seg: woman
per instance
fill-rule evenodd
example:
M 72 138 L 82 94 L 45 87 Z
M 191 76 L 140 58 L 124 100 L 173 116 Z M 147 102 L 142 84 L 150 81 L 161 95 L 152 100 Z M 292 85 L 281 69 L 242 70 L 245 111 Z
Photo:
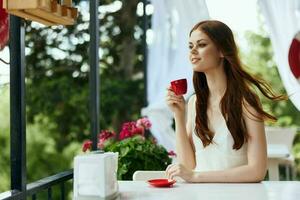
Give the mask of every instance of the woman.
M 228 26 L 221 22 L 212 20 L 197 23 L 190 32 L 189 44 L 190 52 L 189 58 L 192 64 L 194 73 L 193 78 L 195 93 L 189 100 L 187 114 L 185 108 L 185 101 L 183 96 L 176 96 L 169 86 L 167 94 L 166 102 L 174 114 L 176 131 L 176 147 L 179 164 L 173 164 L 167 167 L 166 172 L 168 178 L 173 179 L 176 175 L 189 182 L 259 182 L 263 180 L 266 174 L 267 162 L 267 157 L 266 142 L 264 128 L 264 120 L 268 119 L 276 121 L 275 117 L 267 113 L 263 110 L 258 97 L 253 91 L 253 85 L 266 97 L 272 100 L 280 100 L 286 98 L 283 96 L 276 96 L 265 82 L 250 75 L 242 68 L 237 49 L 232 32 Z

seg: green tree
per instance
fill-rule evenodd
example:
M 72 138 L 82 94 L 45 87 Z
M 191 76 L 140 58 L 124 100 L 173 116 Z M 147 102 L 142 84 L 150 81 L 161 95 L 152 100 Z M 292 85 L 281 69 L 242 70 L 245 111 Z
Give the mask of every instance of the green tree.
M 38 123 L 42 124 L 50 129 L 58 151 L 62 151 L 65 145 L 73 141 L 81 141 L 89 136 L 89 100 L 88 75 L 89 67 L 88 63 L 89 33 L 89 22 L 87 4 L 82 2 L 79 17 L 75 26 L 40 27 L 35 23 L 28 22 L 26 28 L 26 45 L 27 49 L 26 64 L 27 115 L 29 123 Z M 100 2 L 102 11 L 99 15 L 100 21 L 100 89 L 101 96 L 100 107 L 100 128 L 118 128 L 123 121 L 137 118 L 143 105 L 143 94 L 144 88 L 142 72 L 143 68 L 142 64 L 141 25 L 141 17 L 136 15 L 138 0 L 126 1 L 116 1 L 109 0 Z M 109 7 L 116 10 L 110 12 L 106 11 Z
M 27 182 L 29 183 L 44 177 L 52 175 L 68 169 L 72 168 L 73 157 L 81 152 L 81 143 L 77 142 L 73 142 L 65 146 L 62 152 L 57 152 L 55 140 L 52 137 L 51 130 L 38 123 L 33 124 L 27 124 L 26 131 L 27 131 L 26 140 L 27 172 Z M 6 85 L 5 87 L 0 87 L 0 124 L 0 144 L 2 148 L 0 158 L 0 193 L 10 189 L 10 135 L 9 122 L 10 118 L 9 97 L 9 89 Z M 47 119 L 44 117 L 45 124 Z
M 10 160 L 10 149 L 9 130 L 10 132 L 9 125 L 10 116 L 9 101 L 9 90 L 7 86 L 0 86 L 0 139 L 0 144 L 1 148 L 0 155 L 0 181 L 1 179 L 0 186 L 0 193 L 4 191 L 5 191 L 9 190 L 10 186 L 10 164 L 9 166 Z

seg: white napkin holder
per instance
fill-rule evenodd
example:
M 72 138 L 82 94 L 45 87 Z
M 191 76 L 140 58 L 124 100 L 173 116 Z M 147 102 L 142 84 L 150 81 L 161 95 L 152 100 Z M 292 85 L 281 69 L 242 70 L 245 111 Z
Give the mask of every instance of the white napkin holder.
M 73 192 L 74 200 L 85 199 L 85 197 L 90 197 L 93 199 L 108 199 L 111 197 L 118 195 L 117 169 L 118 167 L 118 153 L 109 152 L 103 153 L 92 153 L 76 156 L 74 159 L 74 173 Z

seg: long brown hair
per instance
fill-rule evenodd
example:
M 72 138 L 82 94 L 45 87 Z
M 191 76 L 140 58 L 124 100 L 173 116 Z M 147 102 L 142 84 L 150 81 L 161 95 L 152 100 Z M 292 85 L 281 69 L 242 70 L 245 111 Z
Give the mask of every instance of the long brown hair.
M 221 100 L 221 111 L 223 116 L 226 121 L 227 126 L 234 140 L 233 149 L 239 150 L 247 140 L 248 136 L 244 119 L 243 118 L 243 107 L 248 108 L 244 104 L 248 104 L 256 110 L 258 114 L 258 117 L 249 111 L 254 118 L 261 121 L 268 119 L 276 122 L 277 119 L 263 110 L 258 95 L 253 91 L 252 87 L 254 86 L 259 89 L 262 94 L 269 99 L 274 100 L 281 100 L 287 98 L 283 95 L 276 96 L 269 85 L 264 81 L 247 73 L 242 67 L 237 48 L 231 29 L 225 24 L 219 21 L 213 20 L 209 20 L 200 22 L 194 26 L 190 32 L 190 36 L 193 31 L 199 30 L 205 33 L 213 42 L 222 53 L 224 57 L 224 69 L 227 79 L 227 87 L 224 95 Z M 209 91 L 205 74 L 202 72 L 198 72 L 194 71 L 193 78 L 193 82 L 196 95 L 196 122 L 195 131 L 205 147 L 213 142 L 214 133 L 208 128 L 208 118 L 207 114 Z

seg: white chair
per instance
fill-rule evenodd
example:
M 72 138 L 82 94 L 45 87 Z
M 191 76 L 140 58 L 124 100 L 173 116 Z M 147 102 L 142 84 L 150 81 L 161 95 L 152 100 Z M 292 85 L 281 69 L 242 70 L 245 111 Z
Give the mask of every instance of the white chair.
M 266 136 L 267 144 L 278 145 L 286 145 L 289 151 L 289 156 L 285 158 L 280 158 L 279 161 L 280 164 L 285 166 L 286 172 L 286 177 L 288 181 L 290 177 L 290 168 L 292 172 L 292 179 L 294 179 L 296 175 L 295 174 L 295 160 L 292 154 L 292 149 L 293 141 L 295 137 L 297 130 L 296 128 L 273 127 L 266 127 Z
M 166 171 L 135 171 L 133 175 L 133 181 L 145 181 L 150 179 L 167 178 L 165 172 Z
M 167 178 L 165 171 L 135 171 L 133 175 L 133 181 L 146 181 L 150 179 L 159 179 L 159 178 L 163 179 Z M 182 181 L 184 180 L 179 177 L 175 177 L 175 180 L 178 181 Z

